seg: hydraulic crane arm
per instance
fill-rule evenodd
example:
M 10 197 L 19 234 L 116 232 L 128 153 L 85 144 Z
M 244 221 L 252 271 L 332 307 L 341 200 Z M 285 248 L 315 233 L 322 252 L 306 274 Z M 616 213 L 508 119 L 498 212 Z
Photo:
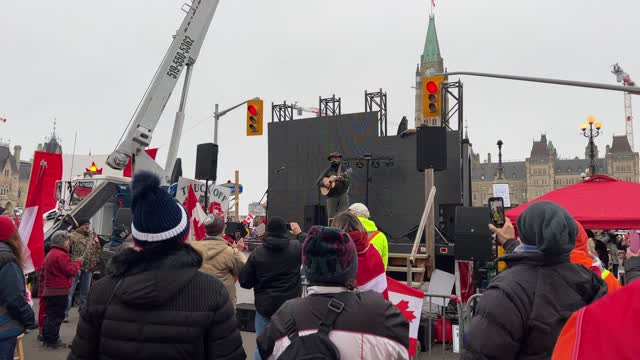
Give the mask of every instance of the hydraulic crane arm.
M 107 164 L 114 169 L 122 169 L 127 165 L 129 160 L 149 146 L 153 133 L 163 111 L 177 83 L 183 69 L 187 64 L 191 65 L 195 63 L 220 0 L 192 0 L 191 5 L 187 5 L 186 15 L 150 85 L 136 111 L 125 136 L 114 151 L 107 159 Z

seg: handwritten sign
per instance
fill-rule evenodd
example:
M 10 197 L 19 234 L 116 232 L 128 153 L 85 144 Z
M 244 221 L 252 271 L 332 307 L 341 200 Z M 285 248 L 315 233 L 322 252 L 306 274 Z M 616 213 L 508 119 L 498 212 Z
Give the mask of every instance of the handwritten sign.
M 189 184 L 191 184 L 197 197 L 202 204 L 204 204 L 204 197 L 206 190 L 206 186 L 205 182 L 190 179 L 182 177 L 180 177 L 176 188 L 176 198 L 180 203 L 184 202 L 188 194 Z M 231 197 L 231 193 L 230 189 L 220 186 L 215 186 L 209 183 L 209 204 L 218 203 L 220 204 L 223 211 L 229 211 L 229 204 Z

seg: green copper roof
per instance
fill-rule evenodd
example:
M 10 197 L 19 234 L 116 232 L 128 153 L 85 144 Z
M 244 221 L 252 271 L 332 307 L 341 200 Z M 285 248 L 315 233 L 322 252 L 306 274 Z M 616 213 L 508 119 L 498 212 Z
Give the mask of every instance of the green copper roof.
M 424 48 L 422 56 L 422 62 L 427 63 L 440 61 L 441 57 L 438 40 L 436 29 L 434 17 L 432 13 L 429 17 L 428 29 Z

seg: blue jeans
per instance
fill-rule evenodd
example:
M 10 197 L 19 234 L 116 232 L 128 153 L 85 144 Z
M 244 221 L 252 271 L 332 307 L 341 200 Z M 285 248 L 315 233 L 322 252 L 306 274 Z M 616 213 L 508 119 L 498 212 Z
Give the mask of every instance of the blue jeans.
M 14 338 L 11 338 L 0 340 L 0 360 L 13 360 L 14 358 L 15 350 L 17 342 L 17 337 L 12 337 Z
M 270 318 L 265 317 L 260 314 L 260 313 L 256 311 L 255 316 L 255 328 L 256 338 L 262 334 L 266 328 L 270 323 Z M 256 351 L 254 355 L 254 360 L 261 360 L 261 358 L 258 349 L 256 349 Z
M 86 303 L 91 284 L 92 278 L 92 272 L 86 271 L 80 271 L 75 277 L 71 288 L 71 292 L 69 296 L 67 307 L 65 313 L 65 317 L 67 317 L 70 309 L 71 309 L 73 300 L 73 296 L 78 285 L 80 285 L 79 304 L 79 309 L 82 309 Z

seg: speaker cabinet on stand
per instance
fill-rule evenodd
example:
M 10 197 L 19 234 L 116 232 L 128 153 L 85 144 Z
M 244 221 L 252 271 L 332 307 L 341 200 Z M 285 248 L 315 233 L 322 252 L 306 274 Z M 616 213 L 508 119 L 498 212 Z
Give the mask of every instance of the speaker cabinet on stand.
M 217 168 L 218 152 L 219 148 L 217 144 L 211 143 L 205 143 L 197 145 L 197 148 L 195 178 L 198 180 L 205 180 L 205 212 L 208 212 L 209 202 L 209 181 L 215 182 L 217 179 Z

